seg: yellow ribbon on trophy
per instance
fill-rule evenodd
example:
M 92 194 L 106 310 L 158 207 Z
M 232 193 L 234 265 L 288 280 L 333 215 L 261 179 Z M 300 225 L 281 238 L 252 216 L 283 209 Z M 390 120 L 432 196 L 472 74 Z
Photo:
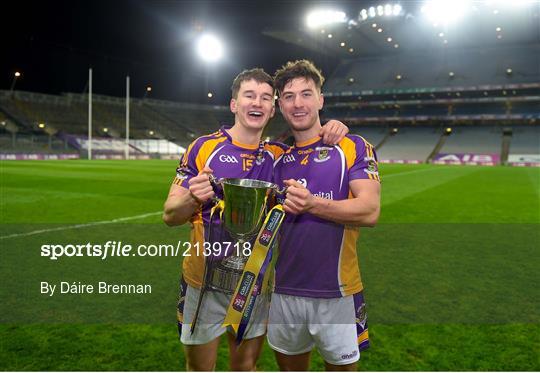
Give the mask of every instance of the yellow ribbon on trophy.
M 220 214 L 219 215 L 220 222 L 221 221 L 223 212 L 225 205 L 224 201 L 220 199 L 219 199 L 213 207 L 212 207 L 210 215 L 210 223 L 212 222 L 212 218 L 216 210 L 219 210 Z
M 247 322 L 251 313 L 253 304 L 254 288 L 257 282 L 258 277 L 265 262 L 275 239 L 280 226 L 284 220 L 285 213 L 281 204 L 273 207 L 268 214 L 256 239 L 250 256 L 246 264 L 239 282 L 231 299 L 223 325 L 225 327 L 230 325 L 237 334 L 243 318 Z

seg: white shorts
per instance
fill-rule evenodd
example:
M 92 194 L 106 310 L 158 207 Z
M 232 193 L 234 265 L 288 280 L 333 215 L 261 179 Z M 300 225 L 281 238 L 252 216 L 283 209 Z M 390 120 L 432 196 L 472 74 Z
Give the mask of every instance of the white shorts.
M 321 298 L 310 298 L 273 293 L 271 300 L 267 338 L 270 347 L 274 350 L 287 355 L 297 355 L 311 351 L 315 345 L 325 361 L 335 365 L 344 365 L 353 363 L 359 360 L 360 354 L 358 343 L 355 307 L 353 296 L 329 299 Z
M 222 335 L 227 329 L 222 326 L 230 302 L 231 296 L 221 292 L 207 290 L 204 295 L 199 313 L 195 332 L 191 334 L 191 325 L 197 306 L 200 290 L 187 284 L 183 307 L 183 322 L 179 325 L 180 339 L 183 344 L 192 345 L 198 345 L 207 343 Z M 250 339 L 261 336 L 265 334 L 268 320 L 269 302 L 268 295 L 260 294 L 256 300 L 249 324 L 244 335 L 244 339 Z M 232 327 L 228 331 L 233 332 Z

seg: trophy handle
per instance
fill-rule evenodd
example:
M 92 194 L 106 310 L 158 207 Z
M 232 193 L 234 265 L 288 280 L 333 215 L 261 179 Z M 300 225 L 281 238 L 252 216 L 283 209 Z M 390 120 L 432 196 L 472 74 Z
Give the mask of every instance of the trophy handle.
M 215 187 L 220 187 L 223 182 L 223 180 L 221 177 L 220 179 L 216 178 L 213 174 L 208 174 L 210 183 Z
M 287 192 L 288 187 L 286 186 L 281 189 L 276 185 L 273 189 L 274 189 L 274 193 L 277 194 L 286 194 Z
M 218 179 L 212 174 L 208 174 L 210 182 L 213 187 L 222 189 L 223 178 Z M 221 200 L 216 196 L 212 197 L 212 202 L 217 205 Z

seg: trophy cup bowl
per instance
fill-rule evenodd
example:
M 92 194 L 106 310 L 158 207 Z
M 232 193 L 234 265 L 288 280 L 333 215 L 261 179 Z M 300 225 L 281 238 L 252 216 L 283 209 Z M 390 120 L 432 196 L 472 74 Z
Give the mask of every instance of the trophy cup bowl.
M 235 240 L 241 243 L 248 241 L 258 233 L 266 213 L 267 203 L 267 199 L 270 194 L 278 188 L 274 183 L 249 179 L 225 179 L 221 181 L 225 204 L 223 215 L 225 228 Z

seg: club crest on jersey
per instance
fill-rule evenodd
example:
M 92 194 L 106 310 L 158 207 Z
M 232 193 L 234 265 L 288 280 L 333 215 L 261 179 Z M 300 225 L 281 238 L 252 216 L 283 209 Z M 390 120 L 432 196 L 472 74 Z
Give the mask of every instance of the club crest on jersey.
M 377 164 L 376 160 L 372 157 L 366 157 L 365 156 L 364 161 L 367 161 L 367 168 L 363 170 L 366 173 L 374 175 L 378 175 Z
M 329 154 L 329 151 L 333 148 L 325 147 L 317 147 L 316 150 L 318 153 L 317 157 L 315 158 L 314 159 L 315 162 L 320 163 L 324 162 L 330 159 L 331 158 Z
M 181 180 L 185 180 L 188 177 L 185 172 L 183 168 L 179 166 L 176 170 L 176 177 Z
M 265 159 L 262 154 L 258 154 L 256 158 L 256 159 L 255 163 L 260 166 L 260 165 L 264 163 Z

